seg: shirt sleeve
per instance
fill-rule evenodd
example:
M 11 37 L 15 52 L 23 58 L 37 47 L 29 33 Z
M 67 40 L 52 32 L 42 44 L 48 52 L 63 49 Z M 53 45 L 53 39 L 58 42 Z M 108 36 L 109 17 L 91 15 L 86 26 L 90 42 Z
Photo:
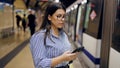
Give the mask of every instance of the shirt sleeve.
M 44 43 L 44 33 L 43 35 L 39 34 L 35 35 L 33 35 L 30 40 L 30 49 L 32 53 L 33 60 L 34 62 L 35 68 L 51 68 L 51 63 L 52 59 L 46 57 L 46 49 Z

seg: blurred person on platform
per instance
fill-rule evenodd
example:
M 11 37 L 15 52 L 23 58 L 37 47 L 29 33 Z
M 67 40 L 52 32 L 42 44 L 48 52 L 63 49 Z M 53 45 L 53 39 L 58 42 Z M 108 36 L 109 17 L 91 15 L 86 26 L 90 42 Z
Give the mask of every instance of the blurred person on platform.
M 16 22 L 18 30 L 21 29 L 20 22 L 22 20 L 21 16 L 17 13 L 16 14 Z
M 28 18 L 28 24 L 30 31 L 31 36 L 35 33 L 36 21 L 35 12 L 31 10 L 31 11 L 28 12 L 31 14 L 29 14 L 27 18 Z
M 27 21 L 26 14 L 23 14 L 22 23 L 23 30 L 25 33 L 27 25 Z
M 42 23 L 40 27 L 40 30 L 33 35 L 32 36 L 30 40 L 30 47 L 34 62 L 35 68 L 69 68 L 69 61 L 76 59 L 77 55 L 76 53 L 72 53 L 71 50 L 72 48 L 66 32 L 63 30 L 65 19 L 66 10 L 63 4 L 59 2 L 60 3 L 50 3 L 46 9 L 44 18 Z

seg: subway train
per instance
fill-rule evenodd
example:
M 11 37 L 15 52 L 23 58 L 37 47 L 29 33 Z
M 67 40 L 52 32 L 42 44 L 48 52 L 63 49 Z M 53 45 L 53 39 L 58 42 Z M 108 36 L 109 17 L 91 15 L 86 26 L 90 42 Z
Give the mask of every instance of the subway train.
M 64 31 L 68 32 L 68 35 L 72 40 L 75 44 L 76 48 L 79 47 L 84 47 L 83 52 L 79 54 L 80 58 L 80 59 L 84 60 L 81 62 L 88 68 L 120 68 L 120 58 L 119 60 L 120 54 L 120 0 L 76 0 L 76 2 L 75 2 L 68 7 L 66 11 L 66 18 L 65 23 L 66 21 L 65 28 L 66 30 Z

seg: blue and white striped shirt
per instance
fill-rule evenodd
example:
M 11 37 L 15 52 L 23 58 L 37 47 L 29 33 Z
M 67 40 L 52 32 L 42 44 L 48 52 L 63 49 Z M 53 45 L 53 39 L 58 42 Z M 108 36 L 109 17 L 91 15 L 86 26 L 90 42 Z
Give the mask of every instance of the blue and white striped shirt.
M 30 47 L 32 54 L 32 55 L 34 62 L 35 68 L 51 68 L 51 64 L 52 58 L 59 56 L 64 53 L 64 52 L 72 49 L 71 46 L 71 45 L 66 34 L 64 34 L 66 33 L 62 31 L 61 30 L 60 35 L 61 36 L 57 37 L 52 33 L 52 30 L 50 30 L 50 38 L 54 41 L 51 41 L 47 36 L 46 41 L 46 45 L 44 45 L 44 35 L 46 30 L 42 30 L 38 32 L 33 35 L 30 40 Z M 69 62 L 62 62 L 62 63 L 57 65 L 56 67 L 63 66 L 64 66 Z

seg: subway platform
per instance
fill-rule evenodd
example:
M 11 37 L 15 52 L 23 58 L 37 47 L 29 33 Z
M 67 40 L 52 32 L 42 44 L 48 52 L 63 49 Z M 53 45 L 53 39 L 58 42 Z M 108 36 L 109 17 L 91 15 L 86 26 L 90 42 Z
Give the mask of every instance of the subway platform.
M 15 33 L 13 35 L 6 38 L 0 39 L 0 68 L 34 68 L 32 57 L 29 47 L 30 43 L 29 45 L 30 34 L 28 29 L 27 32 L 24 33 L 23 31 L 19 30 L 20 31 L 15 31 Z M 83 68 L 81 65 L 81 64 L 78 59 L 78 57 L 71 65 L 70 63 L 70 68 Z

